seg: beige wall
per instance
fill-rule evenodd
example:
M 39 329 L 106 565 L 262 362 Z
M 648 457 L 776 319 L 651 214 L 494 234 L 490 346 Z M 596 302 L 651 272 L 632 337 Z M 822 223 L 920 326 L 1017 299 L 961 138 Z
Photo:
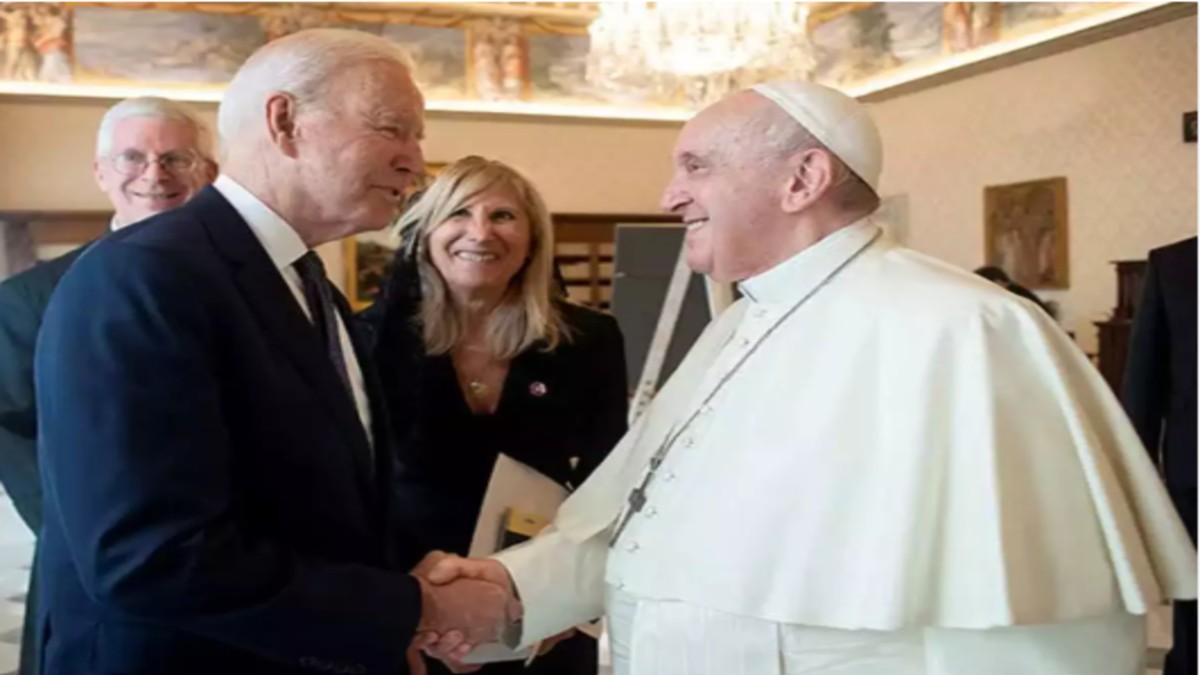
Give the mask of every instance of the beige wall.
M 1116 305 L 1115 274 L 1109 260 L 1144 258 L 1148 249 L 1197 233 L 1197 145 L 1182 143 L 1181 113 L 1197 109 L 1196 16 L 873 105 L 886 151 L 883 195 L 907 194 L 909 207 L 908 245 L 970 269 L 983 263 L 983 186 L 1066 175 L 1069 195 L 1070 289 L 1042 294 L 1061 302 L 1065 325 L 1088 351 L 1096 348 L 1094 321 Z
M 483 119 L 460 115 L 433 114 L 428 122 L 426 156 L 432 162 L 452 160 L 467 154 L 479 154 L 507 161 L 524 171 L 543 190 L 552 211 L 596 213 L 657 213 L 659 195 L 669 168 L 669 151 L 679 125 L 662 123 L 581 121 L 568 119 L 510 118 Z M 6 100 L 0 100 L 0 210 L 83 209 L 108 209 L 106 199 L 92 184 L 90 169 L 95 130 L 109 102 L 78 100 Z M 322 250 L 332 279 L 342 280 L 342 265 L 337 246 L 329 246 Z M 209 122 L 215 125 L 215 104 L 197 105 Z
M 1093 321 L 1115 304 L 1115 278 L 1109 260 L 1143 257 L 1148 249 L 1196 232 L 1196 146 L 1180 142 L 1181 112 L 1196 109 L 1196 16 L 872 105 L 887 147 L 883 195 L 907 194 L 909 245 L 970 269 L 983 261 L 982 187 L 1063 174 L 1069 183 L 1071 289 L 1046 295 L 1062 303 L 1066 328 L 1076 330 L 1084 348 L 1095 348 Z M 445 161 L 471 152 L 502 158 L 524 169 L 543 189 L 553 210 L 579 212 L 655 212 L 677 125 L 434 115 L 429 122 L 427 154 L 430 161 Z M 6 101 L 0 103 L 0 209 L 104 209 L 105 201 L 90 183 L 89 166 L 94 130 L 107 103 L 86 101 Z M 340 260 L 335 249 L 326 250 L 333 278 L 340 279 Z M 204 107 L 211 120 L 214 105 Z
M 426 154 L 429 161 L 446 161 L 468 154 L 480 154 L 508 161 L 523 169 L 544 190 L 552 210 L 563 212 L 657 212 L 658 197 L 669 163 L 669 151 L 679 125 L 664 123 L 578 121 L 566 119 L 518 118 L 483 118 L 433 113 L 428 123 Z M 107 209 L 107 201 L 91 184 L 90 165 L 95 129 L 109 102 L 81 100 L 17 100 L 9 98 L 0 101 L 0 209 Z M 210 122 L 215 121 L 215 104 L 196 104 Z

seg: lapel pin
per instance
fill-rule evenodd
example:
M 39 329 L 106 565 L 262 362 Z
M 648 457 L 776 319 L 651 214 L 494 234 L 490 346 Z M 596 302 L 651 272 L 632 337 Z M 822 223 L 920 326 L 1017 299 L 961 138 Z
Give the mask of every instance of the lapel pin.
M 543 397 L 548 391 L 546 386 L 543 382 L 535 381 L 529 387 L 530 394 L 536 397 Z

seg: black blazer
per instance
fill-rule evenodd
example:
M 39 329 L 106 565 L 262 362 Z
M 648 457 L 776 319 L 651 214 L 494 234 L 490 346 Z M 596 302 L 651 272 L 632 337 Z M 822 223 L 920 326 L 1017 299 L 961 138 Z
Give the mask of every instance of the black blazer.
M 85 246 L 52 260 L 39 264 L 0 283 L 0 479 L 24 522 L 37 535 L 42 525 L 41 489 L 36 450 L 36 430 L 37 416 L 34 389 L 34 347 L 47 305 L 60 280 L 78 256 L 85 250 Z
M 1192 238 L 1151 251 L 1143 288 L 1142 299 L 1135 317 L 1123 387 L 1123 403 L 1143 442 L 1163 471 L 1169 487 L 1196 489 L 1197 455 L 1197 238 Z
M 414 316 L 420 292 L 410 266 L 398 260 L 381 299 L 358 317 L 374 342 L 373 355 L 396 436 L 395 447 L 399 464 L 394 491 L 393 516 L 399 527 L 425 551 L 439 549 L 465 554 L 497 454 L 507 454 L 573 490 L 599 465 L 627 430 L 628 393 L 622 334 L 611 316 L 560 300 L 555 301 L 572 336 L 551 352 L 538 345 L 518 355 L 511 364 L 497 411 L 489 416 L 472 414 L 458 384 L 450 356 L 426 356 Z
M 493 414 L 473 415 L 460 388 L 450 355 L 427 357 L 414 316 L 421 294 L 412 266 L 399 255 L 380 301 L 360 315 L 365 330 L 375 338 L 373 352 L 397 438 L 395 446 L 400 466 L 394 485 L 393 520 L 405 540 L 417 543 L 421 553 L 440 549 L 466 555 L 493 466 L 499 453 L 508 454 L 572 490 L 585 480 L 624 435 L 627 426 L 628 394 L 622 336 L 613 317 L 562 301 L 555 301 L 572 336 L 550 352 L 538 345 L 518 355 L 511 363 L 497 410 Z M 521 662 L 490 664 L 483 672 L 495 675 L 591 675 L 597 672 L 597 645 L 591 637 L 582 634 L 560 644 L 526 669 Z M 449 672 L 432 661 L 427 666 L 433 675 Z
M 419 587 L 396 564 L 386 518 L 391 462 L 385 426 L 377 423 L 373 454 L 352 402 L 324 350 L 322 342 L 251 230 L 224 198 L 210 186 L 184 206 L 107 236 L 86 252 L 64 276 L 46 314 L 35 357 L 45 514 L 39 570 L 44 592 L 40 628 L 46 673 L 180 674 L 341 672 L 390 674 L 404 670 L 404 651 L 420 617 Z M 372 419 L 384 420 L 375 394 Z

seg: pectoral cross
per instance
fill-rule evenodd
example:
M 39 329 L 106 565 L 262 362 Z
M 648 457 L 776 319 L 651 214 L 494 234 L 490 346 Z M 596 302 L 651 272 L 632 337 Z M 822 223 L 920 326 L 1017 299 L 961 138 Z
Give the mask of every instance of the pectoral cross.
M 614 531 L 609 543 L 610 548 L 615 545 L 634 516 L 642 511 L 648 502 L 647 489 L 661 464 L 673 438 L 669 433 L 668 438 L 651 459 L 650 468 L 641 482 L 630 494 L 627 501 L 627 508 L 617 527 Z

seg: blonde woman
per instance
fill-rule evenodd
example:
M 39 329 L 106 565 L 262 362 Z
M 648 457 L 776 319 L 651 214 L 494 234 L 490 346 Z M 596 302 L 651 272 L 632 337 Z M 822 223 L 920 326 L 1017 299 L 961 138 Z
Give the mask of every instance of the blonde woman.
M 583 481 L 626 431 L 627 391 L 622 335 L 612 317 L 566 302 L 555 289 L 552 223 L 539 193 L 524 177 L 503 163 L 470 156 L 446 168 L 405 214 L 400 225 L 404 242 L 379 302 L 360 316 L 373 337 L 375 361 L 395 435 L 400 468 L 393 493 L 394 520 L 403 540 L 420 542 L 412 560 L 432 549 L 466 555 L 488 481 L 498 454 L 506 454 L 571 489 Z M 520 663 L 489 665 L 483 672 L 541 675 L 591 675 L 597 671 L 596 644 L 590 637 L 579 635 L 566 640 L 527 669 Z M 430 672 L 444 672 L 441 663 L 429 663 Z

